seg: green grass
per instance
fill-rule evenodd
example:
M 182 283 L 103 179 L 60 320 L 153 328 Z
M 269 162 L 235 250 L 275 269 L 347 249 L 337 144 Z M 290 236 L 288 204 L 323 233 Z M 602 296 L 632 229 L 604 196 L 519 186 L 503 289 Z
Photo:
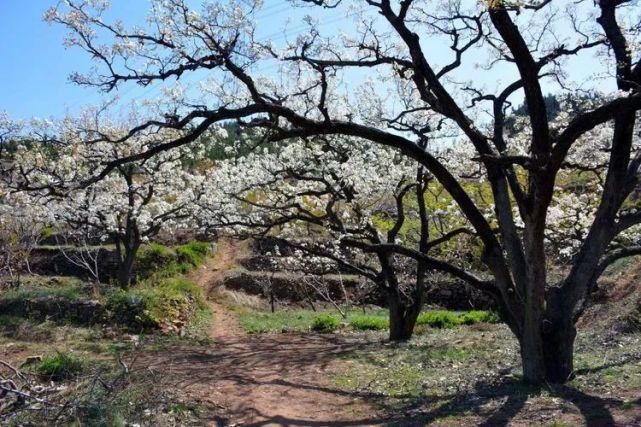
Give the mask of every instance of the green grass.
M 41 362 L 35 367 L 35 370 L 39 375 L 48 380 L 56 381 L 60 381 L 76 377 L 85 370 L 86 364 L 86 360 L 78 356 L 71 353 L 56 353 L 56 354 L 45 356 Z
M 189 264 L 195 267 L 200 266 L 204 261 L 210 249 L 210 244 L 206 242 L 194 241 L 174 248 L 178 257 L 179 262 Z
M 460 324 L 469 325 L 480 323 L 500 323 L 501 319 L 497 312 L 489 311 L 477 310 L 474 310 L 463 313 L 459 318 Z
M 340 319 L 334 315 L 328 314 L 320 314 L 312 320 L 311 327 L 310 325 L 311 330 L 318 332 L 332 332 L 340 328 L 341 324 Z
M 460 324 L 459 319 L 461 315 L 455 312 L 446 311 L 442 311 L 430 311 L 422 313 L 419 316 L 416 323 L 418 325 L 427 325 L 431 327 L 438 328 L 450 328 L 456 326 Z
M 472 351 L 466 348 L 450 347 L 446 347 L 444 348 L 433 349 L 427 351 L 425 358 L 430 361 L 454 362 L 459 361 L 463 361 L 467 359 L 472 356 Z
M 239 323 L 244 330 L 249 333 L 261 333 L 278 332 L 286 330 L 293 331 L 304 331 L 309 330 L 313 321 L 320 313 L 309 310 L 283 311 L 276 311 L 275 313 L 244 310 L 238 310 L 237 312 Z
M 460 313 L 451 311 L 439 310 L 434 311 L 429 311 L 421 313 L 417 320 L 417 325 L 426 325 L 435 328 L 452 328 L 461 325 L 470 325 L 480 323 L 497 323 L 501 321 L 499 317 L 495 312 L 476 310 Z
M 17 289 L 12 289 L 2 293 L 2 300 L 8 301 L 27 300 L 39 298 L 63 298 L 72 301 L 77 301 L 86 296 L 82 286 L 80 283 L 72 281 L 66 281 L 57 286 L 24 286 Z
M 25 319 L 21 317 L 17 316 L 10 315 L 6 315 L 2 314 L 4 315 L 0 315 L 0 328 L 15 329 L 25 321 Z
M 210 244 L 206 242 L 195 241 L 172 248 L 156 243 L 151 243 L 141 249 L 137 258 L 137 265 L 139 272 L 144 279 L 154 281 L 179 275 L 184 274 L 201 265 L 204 261 L 210 250 Z
M 338 323 L 332 330 L 340 329 L 341 323 L 338 314 L 334 311 L 288 310 L 277 311 L 273 313 L 238 309 L 237 313 L 240 325 L 249 333 L 265 333 L 285 331 L 296 331 L 300 332 L 315 330 L 314 326 L 317 318 L 331 317 L 336 319 Z M 492 323 L 498 322 L 498 316 L 492 312 L 482 311 L 472 311 L 462 313 L 439 310 L 422 312 L 417 321 L 417 325 L 423 325 L 435 328 L 450 328 L 462 325 L 468 325 L 485 322 Z M 383 309 L 378 309 L 366 312 L 355 310 L 349 311 L 344 322 L 347 327 L 357 331 L 383 331 L 389 329 L 389 322 L 387 310 Z
M 362 331 L 365 330 L 385 330 L 389 329 L 389 320 L 386 315 L 366 314 L 352 314 L 349 319 L 349 324 L 353 329 Z

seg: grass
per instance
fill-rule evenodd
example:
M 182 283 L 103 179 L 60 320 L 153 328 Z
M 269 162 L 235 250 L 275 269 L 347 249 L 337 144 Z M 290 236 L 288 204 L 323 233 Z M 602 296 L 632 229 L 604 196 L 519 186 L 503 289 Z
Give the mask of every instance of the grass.
M 412 340 L 401 345 L 374 341 L 366 347 L 343 354 L 344 367 L 341 372 L 333 377 L 336 386 L 344 390 L 372 393 L 385 397 L 377 403 L 389 410 L 395 411 L 410 407 L 419 400 L 430 402 L 442 402 L 458 394 L 465 395 L 459 388 L 469 387 L 473 390 L 473 385 L 487 374 L 488 370 L 514 361 L 516 354 L 513 350 L 506 354 L 498 350 L 504 350 L 505 344 L 504 339 L 509 336 L 509 331 L 502 325 L 491 326 L 491 339 L 479 336 L 479 332 L 469 328 L 434 328 L 427 334 L 416 335 Z M 497 330 L 501 338 L 495 337 Z
M 209 251 L 209 244 L 204 242 L 191 242 L 184 245 L 172 248 L 156 243 L 151 243 L 142 248 L 138 255 L 136 264 L 143 282 L 148 280 L 155 281 L 185 274 L 203 263 Z
M 179 262 L 190 264 L 191 266 L 196 267 L 201 266 L 210 250 L 210 244 L 206 242 L 194 241 L 174 248 L 178 257 Z
M 308 310 L 284 311 L 277 311 L 276 313 L 244 310 L 237 310 L 238 319 L 241 326 L 247 333 L 259 333 L 278 332 L 287 330 L 290 331 L 302 331 L 309 330 L 314 319 L 319 313 Z
M 39 364 L 35 367 L 35 371 L 42 377 L 47 380 L 57 381 L 61 381 L 73 378 L 77 376 L 85 370 L 86 364 L 86 360 L 76 355 L 66 352 L 68 353 L 58 353 L 51 355 L 45 356 Z
M 2 293 L 2 299 L 6 301 L 11 301 L 30 300 L 40 298 L 63 298 L 72 301 L 77 301 L 86 296 L 82 284 L 74 280 L 66 280 L 56 286 L 26 285 L 16 289 L 7 290 Z
M 389 329 L 389 320 L 386 316 L 371 314 L 355 314 L 350 317 L 350 326 L 355 330 L 363 331 L 368 330 L 385 330 Z
M 383 331 L 389 329 L 389 322 L 387 310 L 378 309 L 365 312 L 358 310 L 348 311 L 346 319 L 341 320 L 335 311 L 289 310 L 285 310 L 273 312 L 255 311 L 236 308 L 237 314 L 240 324 L 247 333 L 265 333 L 287 331 L 294 331 L 301 332 L 315 330 L 324 331 L 321 326 L 317 324 L 322 319 L 335 319 L 330 330 L 336 330 L 344 326 L 355 331 Z M 468 325 L 485 322 L 492 323 L 498 322 L 498 316 L 491 312 L 482 311 L 454 312 L 440 310 L 438 311 L 427 311 L 420 314 L 417 324 L 437 328 L 450 328 L 461 325 Z
M 115 290 L 108 295 L 107 306 L 112 315 L 113 320 L 117 323 L 126 325 L 133 328 L 151 329 L 174 323 L 178 321 L 186 323 L 195 315 L 204 316 L 203 312 L 209 311 L 201 288 L 196 284 L 184 277 L 178 277 L 149 280 L 128 291 Z
M 338 329 L 341 325 L 340 319 L 334 315 L 328 314 L 320 314 L 312 320 L 311 327 L 310 325 L 311 330 L 318 332 L 332 332 Z
M 500 323 L 500 318 L 496 313 L 489 311 L 475 310 L 461 313 L 457 312 L 441 310 L 437 310 L 435 311 L 429 311 L 421 313 L 417 320 L 417 325 L 426 325 L 435 328 L 452 328 L 461 325 L 471 325 L 479 323 Z

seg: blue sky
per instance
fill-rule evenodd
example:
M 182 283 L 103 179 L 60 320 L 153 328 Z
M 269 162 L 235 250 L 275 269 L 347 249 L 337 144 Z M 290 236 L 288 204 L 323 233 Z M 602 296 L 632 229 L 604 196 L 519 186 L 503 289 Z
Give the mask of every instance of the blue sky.
M 59 118 L 66 114 L 76 112 L 84 105 L 98 103 L 102 96 L 95 88 L 79 87 L 68 81 L 69 74 L 75 71 L 86 71 L 90 65 L 89 56 L 77 48 L 67 49 L 62 45 L 66 30 L 58 25 L 48 25 L 42 18 L 45 11 L 58 0 L 0 0 L 0 111 L 5 110 L 14 118 L 46 117 Z M 282 32 L 294 34 L 301 31 L 300 18 L 310 10 L 293 13 L 284 0 L 266 0 L 264 9 L 257 15 L 265 24 L 258 27 L 263 38 L 274 38 L 278 41 L 283 41 Z M 113 0 L 110 15 L 131 23 L 143 23 L 149 4 L 149 0 Z M 594 70 L 595 58 L 577 58 L 570 63 L 569 70 L 589 85 L 588 74 Z M 337 11 L 327 12 L 322 20 L 324 33 L 337 30 L 349 23 L 349 19 L 339 19 Z M 121 94 L 125 102 L 150 93 L 150 88 L 141 89 L 132 84 L 123 88 Z M 431 45 L 432 58 L 441 56 L 441 51 L 447 52 L 447 47 Z M 510 71 L 498 73 L 504 82 L 512 79 Z M 490 83 L 497 83 L 496 73 L 483 77 L 479 76 L 474 78 L 491 78 Z M 463 72 L 468 79 L 470 73 L 479 74 L 464 68 Z M 285 27 L 285 21 L 292 17 L 292 22 Z M 200 0 L 193 0 L 197 5 Z
M 57 0 L 0 0 L 0 110 L 7 110 L 14 118 L 45 117 L 60 117 L 69 112 L 74 113 L 81 105 L 99 102 L 100 94 L 93 88 L 82 88 L 68 81 L 69 74 L 75 71 L 86 70 L 90 64 L 88 56 L 78 49 L 66 49 L 63 45 L 65 30 L 61 26 L 48 24 L 42 20 L 44 12 Z M 149 4 L 146 0 L 115 1 L 118 5 L 117 12 L 126 16 L 143 19 Z

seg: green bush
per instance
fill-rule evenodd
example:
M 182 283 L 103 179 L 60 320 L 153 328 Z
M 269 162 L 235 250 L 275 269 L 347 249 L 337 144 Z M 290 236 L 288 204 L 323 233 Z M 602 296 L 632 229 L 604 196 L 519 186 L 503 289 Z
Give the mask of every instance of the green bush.
M 460 324 L 459 315 L 453 312 L 438 310 L 440 311 L 432 311 L 421 313 L 418 318 L 416 324 L 419 325 L 427 325 L 431 327 L 438 328 L 451 328 Z
M 322 314 L 313 319 L 311 326 L 311 330 L 318 332 L 332 332 L 340 327 L 340 321 L 337 317 L 327 314 Z
M 385 330 L 389 328 L 389 319 L 384 317 L 372 315 L 356 315 L 350 319 L 350 325 L 353 329 L 358 330 Z
M 36 372 L 41 376 L 49 380 L 58 381 L 72 378 L 78 376 L 85 368 L 85 360 L 79 357 L 69 353 L 55 353 L 57 354 L 46 356 L 36 367 Z
M 192 266 L 196 267 L 200 265 L 204 262 L 205 258 L 209 252 L 210 248 L 210 244 L 206 242 L 193 241 L 181 246 L 176 247 L 176 253 L 178 257 L 178 261 L 182 263 L 187 263 Z

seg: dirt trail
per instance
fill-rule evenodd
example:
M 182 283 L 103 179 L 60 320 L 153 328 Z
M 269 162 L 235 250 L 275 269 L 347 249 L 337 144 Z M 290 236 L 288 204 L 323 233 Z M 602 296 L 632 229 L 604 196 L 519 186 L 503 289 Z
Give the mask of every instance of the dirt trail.
M 331 383 L 330 376 L 340 368 L 339 354 L 361 345 L 344 337 L 329 335 L 274 334 L 248 335 L 239 326 L 234 316 L 216 301 L 209 301 L 215 314 L 214 325 L 210 334 L 215 343 L 211 349 L 178 349 L 166 352 L 153 363 L 152 369 L 162 369 L 165 377 L 174 379 L 173 386 L 217 414 L 211 418 L 211 425 L 281 425 L 285 426 L 332 425 L 379 425 L 371 407 L 364 403 L 365 396 L 342 391 Z M 236 255 L 243 250 L 239 242 L 221 241 L 216 256 L 191 277 L 209 293 L 219 284 L 226 270 L 234 266 Z

